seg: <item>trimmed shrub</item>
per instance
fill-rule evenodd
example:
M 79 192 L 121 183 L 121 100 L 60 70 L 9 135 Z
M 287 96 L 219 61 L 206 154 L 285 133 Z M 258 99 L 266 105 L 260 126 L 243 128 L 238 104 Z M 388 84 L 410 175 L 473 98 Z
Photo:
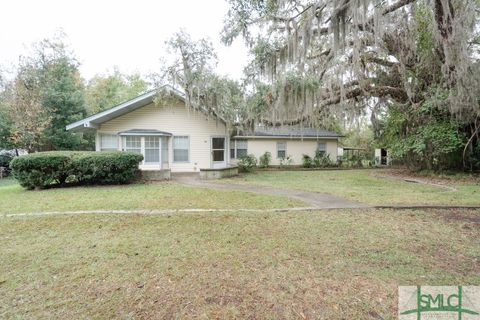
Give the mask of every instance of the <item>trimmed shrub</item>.
M 39 188 L 44 188 L 53 184 L 63 184 L 68 176 L 68 171 L 71 160 L 71 152 L 41 152 L 17 157 L 11 161 L 10 165 L 13 171 L 13 175 L 19 182 L 21 186 L 28 189 Z
M 257 164 L 257 160 L 254 155 L 250 154 L 251 155 L 248 155 L 240 157 L 238 163 L 237 161 L 238 168 L 239 166 L 240 171 L 245 172 L 252 172 L 254 171 Z
M 75 155 L 72 159 L 70 174 L 78 183 L 85 184 L 124 184 L 134 180 L 138 173 L 138 165 L 143 159 L 143 155 L 136 153 L 115 151 L 113 152 L 86 152 Z
M 260 167 L 264 168 L 268 168 L 270 164 L 271 160 L 272 157 L 270 152 L 266 151 L 259 159 L 259 163 Z
M 78 184 L 121 184 L 126 183 L 134 179 L 138 172 L 138 165 L 143 159 L 143 155 L 126 152 L 41 152 L 18 157 L 12 160 L 11 165 L 14 177 L 19 181 L 20 185 L 28 189 L 41 188 L 45 188 L 53 185 Z

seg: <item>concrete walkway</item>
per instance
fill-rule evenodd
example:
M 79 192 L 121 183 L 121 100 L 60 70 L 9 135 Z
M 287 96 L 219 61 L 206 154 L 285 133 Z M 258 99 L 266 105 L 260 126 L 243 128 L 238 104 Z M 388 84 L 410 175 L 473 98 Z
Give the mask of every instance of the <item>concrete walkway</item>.
M 183 185 L 221 190 L 229 190 L 249 192 L 271 195 L 278 196 L 283 196 L 303 201 L 313 208 L 330 209 L 355 208 L 369 208 L 374 207 L 369 205 L 335 196 L 324 194 L 293 189 L 285 189 L 262 186 L 243 184 L 234 184 L 220 183 L 210 180 L 200 180 L 197 175 L 172 175 L 172 181 Z

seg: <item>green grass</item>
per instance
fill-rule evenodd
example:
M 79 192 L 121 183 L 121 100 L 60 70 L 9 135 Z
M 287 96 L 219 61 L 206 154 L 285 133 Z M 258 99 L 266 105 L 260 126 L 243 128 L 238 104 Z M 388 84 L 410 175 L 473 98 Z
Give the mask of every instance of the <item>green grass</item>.
M 480 245 L 480 211 L 398 211 L 366 209 L 287 213 L 273 213 L 183 214 L 168 216 L 118 215 L 86 215 L 0 218 L 0 319 L 39 318 L 62 319 L 87 318 L 114 318 L 231 319 L 235 318 L 280 319 L 306 318 L 311 319 L 396 319 L 398 285 L 478 285 L 480 281 Z M 132 191 L 146 186 L 132 186 Z
M 291 188 L 335 195 L 369 204 L 383 205 L 396 204 L 435 204 L 480 205 L 480 187 L 479 183 L 460 181 L 450 181 L 449 185 L 455 187 L 458 191 L 453 191 L 448 189 L 429 185 L 401 181 L 397 179 L 374 177 L 380 171 L 374 170 L 323 170 L 319 171 L 278 171 L 270 172 L 266 171 L 243 175 L 238 178 L 223 180 L 224 183 L 244 183 L 282 188 Z
M 10 186 L 13 185 L 17 184 L 16 180 L 12 178 L 8 177 L 6 178 L 4 178 L 0 179 L 0 187 Z
M 6 179 L 0 182 L 0 214 L 23 213 L 46 211 L 93 210 L 160 209 L 209 208 L 261 208 L 303 207 L 307 205 L 300 201 L 287 198 L 236 191 L 226 191 L 187 187 L 172 183 L 137 184 L 118 186 L 78 187 L 59 189 L 52 189 L 37 191 L 29 191 L 22 188 L 12 179 Z

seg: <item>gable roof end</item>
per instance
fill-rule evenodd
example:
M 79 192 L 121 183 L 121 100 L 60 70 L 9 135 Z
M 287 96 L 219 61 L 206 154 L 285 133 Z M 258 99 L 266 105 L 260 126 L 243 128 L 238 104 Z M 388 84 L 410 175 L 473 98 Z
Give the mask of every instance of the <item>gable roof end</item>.
M 157 89 L 147 92 L 137 97 L 122 103 L 109 109 L 100 112 L 66 126 L 66 130 L 79 131 L 83 131 L 89 129 L 97 129 L 101 123 L 108 121 L 152 103 L 157 93 Z M 185 102 L 185 97 L 183 93 L 170 86 L 166 85 L 164 87 L 181 100 Z

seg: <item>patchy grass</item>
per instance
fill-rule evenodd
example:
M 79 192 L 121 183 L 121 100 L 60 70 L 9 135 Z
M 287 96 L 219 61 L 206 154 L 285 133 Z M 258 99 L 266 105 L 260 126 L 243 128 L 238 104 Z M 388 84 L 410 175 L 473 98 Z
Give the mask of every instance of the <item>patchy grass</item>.
M 213 190 L 183 186 L 167 182 L 147 184 L 137 184 L 117 186 L 75 187 L 59 189 L 50 189 L 38 191 L 29 191 L 22 188 L 13 180 L 9 179 L 0 185 L 0 214 L 5 213 L 35 212 L 44 211 L 92 210 L 161 209 L 208 208 L 260 208 L 305 207 L 306 203 L 284 197 L 264 195 L 246 192 Z
M 480 211 L 395 211 L 366 209 L 266 214 L 187 214 L 167 216 L 111 215 L 97 215 L 0 218 L 0 318 L 160 318 L 185 319 L 200 318 L 231 319 L 235 318 L 278 319 L 302 318 L 315 319 L 396 319 L 397 285 L 450 285 L 454 284 L 473 285 L 480 283 Z
M 6 186 L 13 185 L 17 184 L 16 180 L 10 177 L 8 177 L 0 179 L 0 187 L 2 187 Z
M 370 204 L 384 205 L 393 204 L 435 204 L 480 205 L 480 185 L 473 180 L 449 180 L 448 187 L 457 189 L 454 191 L 448 188 L 403 181 L 393 176 L 387 176 L 389 171 L 369 170 L 319 170 L 315 171 L 293 171 L 259 172 L 222 181 L 228 183 L 244 183 L 282 188 L 291 188 L 330 194 Z

